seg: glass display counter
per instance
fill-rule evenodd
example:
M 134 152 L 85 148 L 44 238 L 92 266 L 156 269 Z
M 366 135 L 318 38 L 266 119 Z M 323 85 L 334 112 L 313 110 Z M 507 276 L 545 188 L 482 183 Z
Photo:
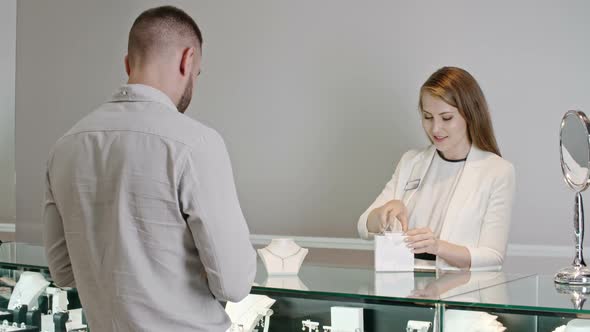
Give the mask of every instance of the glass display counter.
M 506 283 L 455 296 L 447 297 L 443 300 L 445 311 L 452 310 L 451 316 L 456 316 L 456 311 L 461 311 L 464 316 L 468 312 L 486 312 L 499 318 L 496 319 L 504 325 L 507 331 L 532 331 L 545 332 L 590 331 L 590 307 L 585 306 L 585 302 L 590 291 L 587 287 L 579 286 L 568 286 L 555 284 L 552 275 L 533 275 Z M 568 323 L 577 327 L 567 328 Z
M 507 331 L 568 332 L 566 325 L 574 320 L 580 325 L 585 323 L 584 319 L 590 319 L 590 309 L 585 307 L 585 301 L 590 289 L 578 288 L 556 287 L 551 275 L 543 275 L 503 272 L 474 272 L 448 271 L 401 273 L 375 273 L 371 267 L 347 266 L 330 266 L 315 263 L 311 260 L 303 265 L 297 276 L 268 276 L 263 265 L 259 263 L 252 294 L 266 295 L 276 301 L 271 308 L 273 313 L 268 323 L 268 331 L 330 331 L 334 321 L 334 311 L 341 307 L 352 308 L 348 315 L 362 314 L 364 332 L 398 331 Z M 42 247 L 16 243 L 5 243 L 0 248 L 0 308 L 6 308 L 12 288 L 23 272 L 28 271 L 40 272 L 50 280 Z M 73 307 L 80 306 L 74 292 L 68 294 L 68 299 Z M 410 321 L 413 327 L 428 325 L 427 329 L 407 329 Z M 489 325 L 488 329 L 481 328 Z
M 527 275 L 496 272 L 415 272 L 377 273 L 370 269 L 317 266 L 308 264 L 302 266 L 298 276 L 267 276 L 263 266 L 259 267 L 252 293 L 267 295 L 277 301 L 273 307 L 274 314 L 270 326 L 270 331 L 301 331 L 304 323 L 309 321 L 318 323 L 318 331 L 322 331 L 322 327 L 333 325 L 332 307 L 343 307 L 363 308 L 364 331 L 406 331 L 410 321 L 429 323 L 431 331 L 438 329 L 438 318 L 443 305 L 443 298 L 471 292 L 527 277 Z

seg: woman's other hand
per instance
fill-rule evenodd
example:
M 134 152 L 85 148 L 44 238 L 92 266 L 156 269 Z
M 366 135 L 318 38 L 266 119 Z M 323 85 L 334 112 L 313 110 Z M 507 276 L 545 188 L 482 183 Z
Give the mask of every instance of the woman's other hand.
M 410 230 L 406 232 L 406 238 L 407 246 L 411 249 L 413 253 L 427 253 L 437 255 L 439 248 L 439 241 L 430 228 L 425 227 L 423 228 L 418 228 Z

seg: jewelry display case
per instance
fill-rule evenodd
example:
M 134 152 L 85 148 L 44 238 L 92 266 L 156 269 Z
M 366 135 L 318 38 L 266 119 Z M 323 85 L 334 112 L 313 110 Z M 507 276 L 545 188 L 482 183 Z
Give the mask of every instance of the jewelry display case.
M 443 271 L 429 272 L 375 272 L 371 267 L 335 266 L 310 260 L 302 265 L 297 275 L 268 275 L 263 264 L 259 262 L 257 275 L 251 293 L 266 296 L 274 301 L 268 318 L 255 327 L 253 331 L 352 331 L 378 332 L 383 331 L 469 331 L 469 326 L 480 326 L 484 322 L 489 325 L 489 331 L 519 331 L 554 332 L 584 331 L 585 318 L 590 318 L 590 309 L 584 307 L 589 288 L 581 287 L 567 287 L 555 284 L 551 275 L 537 275 L 532 273 Z M 24 271 L 40 272 L 50 281 L 43 248 L 19 243 L 5 243 L 0 248 L 0 311 L 6 310 L 12 290 Z M 68 290 L 68 310 L 81 307 L 75 290 Z M 48 298 L 42 295 L 39 302 L 41 310 L 47 310 L 50 305 L 41 303 Z M 310 249 L 311 257 L 315 249 Z
M 456 296 L 451 296 L 444 299 L 444 311 L 452 310 L 464 312 L 486 312 L 499 317 L 496 319 L 505 326 L 507 331 L 530 331 L 549 332 L 590 331 L 590 308 L 585 305 L 586 298 L 590 293 L 590 289 L 584 286 L 570 286 L 554 283 L 554 275 L 533 275 L 524 278 L 482 289 Z

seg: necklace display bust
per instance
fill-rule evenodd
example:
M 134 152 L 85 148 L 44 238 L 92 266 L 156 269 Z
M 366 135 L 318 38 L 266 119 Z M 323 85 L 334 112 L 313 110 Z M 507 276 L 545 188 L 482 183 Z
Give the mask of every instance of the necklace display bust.
M 280 238 L 274 239 L 270 243 L 266 248 L 258 249 L 258 253 L 267 271 L 268 275 L 297 275 L 304 259 L 308 253 L 308 249 L 303 248 L 296 244 L 292 239 L 286 238 Z
M 264 283 L 264 287 L 271 288 L 301 290 L 305 291 L 310 290 L 308 288 L 297 275 L 290 275 L 278 276 L 274 276 L 268 277 Z

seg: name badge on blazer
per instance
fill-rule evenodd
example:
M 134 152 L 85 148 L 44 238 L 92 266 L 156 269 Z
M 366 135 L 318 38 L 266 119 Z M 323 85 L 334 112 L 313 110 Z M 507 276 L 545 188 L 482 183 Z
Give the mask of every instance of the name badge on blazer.
M 416 180 L 411 180 L 407 182 L 405 186 L 404 191 L 412 190 L 417 189 L 420 183 L 421 179 L 414 179 Z

